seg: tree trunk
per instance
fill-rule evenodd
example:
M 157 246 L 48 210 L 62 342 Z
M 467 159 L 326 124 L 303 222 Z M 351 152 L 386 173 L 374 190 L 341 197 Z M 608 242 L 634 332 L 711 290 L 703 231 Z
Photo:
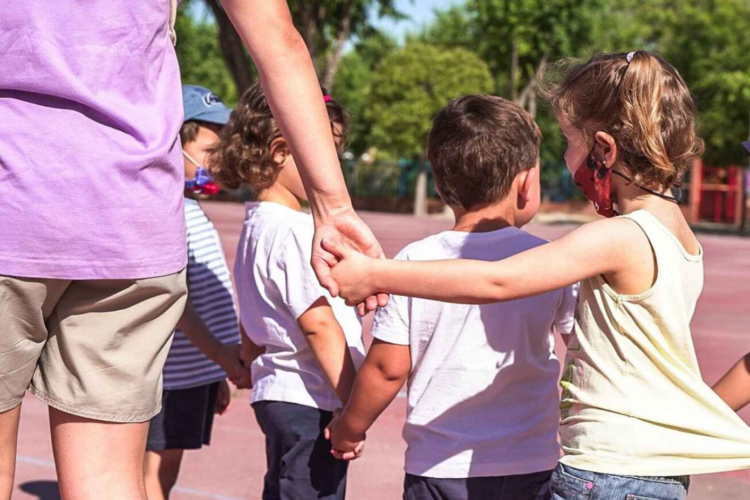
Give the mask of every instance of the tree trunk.
M 511 40 L 511 61 L 508 87 L 510 100 L 515 102 L 517 99 L 516 82 L 519 63 L 519 58 L 517 40 L 516 35 L 513 33 Z
M 337 33 L 332 52 L 327 61 L 325 76 L 323 80 L 323 85 L 328 91 L 332 88 L 337 71 L 343 55 L 344 45 L 351 32 L 351 0 L 344 5 L 340 22 L 337 29 Z
M 537 67 L 533 76 L 519 96 L 514 102 L 529 112 L 533 118 L 536 118 L 537 110 L 537 79 L 546 67 L 548 56 L 545 54 L 541 59 Z
M 427 204 L 427 172 L 421 165 L 418 176 L 415 191 L 414 210 L 413 214 L 417 217 L 424 217 L 428 215 Z
M 295 24 L 297 25 L 301 35 L 307 47 L 313 62 L 316 62 L 317 50 L 317 33 L 318 35 L 317 12 L 318 8 L 315 2 L 302 2 L 300 9 L 300 14 L 299 18 Z
M 221 51 L 228 69 L 235 83 L 239 96 L 252 85 L 255 79 L 255 76 L 246 54 L 243 42 L 241 38 L 235 29 L 226 13 L 221 6 L 219 0 L 206 0 L 207 5 L 211 8 L 217 23 L 219 30 L 219 38 Z

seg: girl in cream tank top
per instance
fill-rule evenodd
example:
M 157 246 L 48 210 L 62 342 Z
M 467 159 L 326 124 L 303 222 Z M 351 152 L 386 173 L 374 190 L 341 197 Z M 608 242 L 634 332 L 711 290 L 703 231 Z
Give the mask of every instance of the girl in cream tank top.
M 602 473 L 643 476 L 672 476 L 750 468 L 750 428 L 703 382 L 692 342 L 690 324 L 703 284 L 702 249 L 699 255 L 691 255 L 671 232 L 646 210 L 640 210 L 624 216 L 638 224 L 648 238 L 654 252 L 657 270 L 656 280 L 649 290 L 638 295 L 621 295 L 615 292 L 600 275 L 581 282 L 576 330 L 568 345 L 568 356 L 562 382 L 561 419 L 560 431 L 565 455 L 560 462 L 573 467 Z

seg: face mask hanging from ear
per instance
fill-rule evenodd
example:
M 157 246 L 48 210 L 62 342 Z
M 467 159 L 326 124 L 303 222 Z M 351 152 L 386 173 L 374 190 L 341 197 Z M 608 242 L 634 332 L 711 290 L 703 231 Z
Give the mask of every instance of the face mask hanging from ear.
M 188 153 L 183 150 L 183 153 L 188 160 L 196 166 L 195 178 L 185 181 L 185 189 L 193 192 L 197 194 L 204 194 L 208 195 L 217 194 L 220 190 L 219 185 L 214 182 L 210 174 L 208 169 L 202 166 L 193 159 Z
M 596 159 L 593 149 L 576 171 L 573 178 L 576 185 L 583 193 L 586 198 L 593 203 L 596 211 L 599 215 L 609 218 L 619 215 L 611 198 L 611 169 L 606 167 L 606 162 Z

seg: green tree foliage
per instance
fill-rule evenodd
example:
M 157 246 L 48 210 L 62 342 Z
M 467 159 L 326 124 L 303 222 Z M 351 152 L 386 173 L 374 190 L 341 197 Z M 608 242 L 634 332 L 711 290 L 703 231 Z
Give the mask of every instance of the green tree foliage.
M 377 67 L 373 75 L 369 96 L 368 114 L 373 123 L 372 138 L 374 145 L 393 155 L 419 159 L 424 156 L 426 138 L 430 129 L 432 117 L 451 99 L 466 94 L 491 92 L 494 87 L 488 65 L 472 52 L 459 48 L 445 50 L 424 44 L 412 43 L 386 56 Z
M 237 102 L 237 90 L 233 80 L 223 60 L 219 44 L 218 29 L 215 23 L 193 19 L 184 7 L 177 12 L 176 28 L 178 35 L 178 43 L 176 47 L 177 56 L 179 60 L 183 83 L 205 86 L 213 91 L 229 104 Z
M 397 41 L 379 32 L 375 32 L 370 36 L 356 43 L 353 49 L 344 55 L 331 90 L 333 97 L 347 109 L 350 117 L 349 149 L 357 155 L 364 153 L 372 144 L 370 140 L 373 123 L 367 112 L 370 100 L 372 77 L 375 68 L 386 55 L 397 49 Z

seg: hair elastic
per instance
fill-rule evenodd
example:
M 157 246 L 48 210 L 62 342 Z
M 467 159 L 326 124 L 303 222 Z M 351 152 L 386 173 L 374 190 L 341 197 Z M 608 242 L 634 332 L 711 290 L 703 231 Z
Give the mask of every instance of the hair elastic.
M 324 102 L 328 103 L 329 102 L 333 99 L 332 98 L 330 95 L 327 94 L 323 96 L 324 100 Z

